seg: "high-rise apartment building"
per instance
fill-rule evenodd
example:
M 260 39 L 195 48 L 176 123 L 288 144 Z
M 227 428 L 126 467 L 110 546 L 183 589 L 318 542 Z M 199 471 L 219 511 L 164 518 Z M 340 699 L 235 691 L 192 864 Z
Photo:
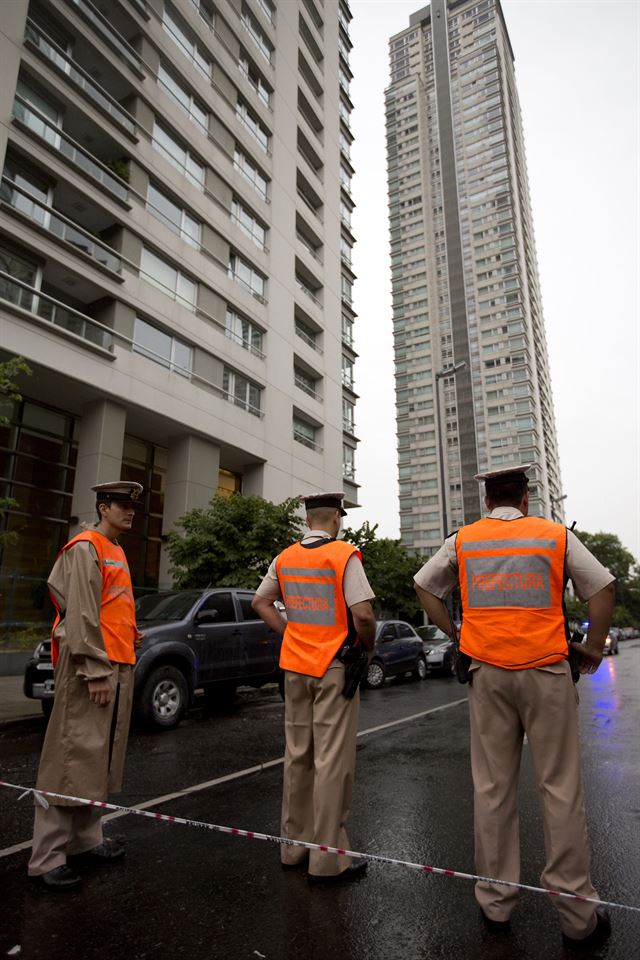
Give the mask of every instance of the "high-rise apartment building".
M 92 484 L 116 478 L 138 480 L 145 486 L 144 508 L 126 545 L 136 586 L 168 582 L 162 539 L 187 509 L 206 505 L 217 491 L 258 494 L 275 501 L 316 489 L 345 489 L 349 503 L 356 504 L 354 415 L 351 198 L 349 24 L 351 14 L 346 0 L 74 0 L 15 0 L 2 4 L 0 127 L 0 357 L 25 356 L 34 374 L 22 382 L 23 402 L 5 407 L 10 423 L 0 428 L 0 494 L 17 500 L 5 523 L 19 538 L 4 547 L 1 569 L 4 618 L 26 619 L 43 586 L 23 579 L 44 577 L 69 533 L 94 516 Z
M 410 27 L 390 40 L 391 82 L 386 94 L 386 116 L 395 352 L 401 534 L 404 544 L 414 552 L 429 553 L 441 543 L 444 533 L 481 517 L 481 502 L 474 474 L 522 462 L 536 462 L 531 485 L 531 513 L 541 515 L 561 514 L 561 485 L 548 360 L 538 276 L 521 119 L 511 47 L 499 0 L 436 0 L 410 17 Z

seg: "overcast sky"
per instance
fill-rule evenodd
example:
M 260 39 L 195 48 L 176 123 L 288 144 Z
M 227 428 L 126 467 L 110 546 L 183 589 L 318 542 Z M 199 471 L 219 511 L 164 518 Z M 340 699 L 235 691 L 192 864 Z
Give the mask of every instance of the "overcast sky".
M 638 320 L 639 292 L 639 114 L 640 2 L 628 0 L 503 0 L 503 9 L 514 52 L 523 123 L 552 380 L 567 523 L 584 530 L 615 532 L 624 545 L 640 559 L 640 328 Z M 379 536 L 399 537 L 391 301 L 384 122 L 384 90 L 389 80 L 388 37 L 408 27 L 410 14 L 426 5 L 398 0 L 350 0 L 354 49 L 351 53 L 354 145 L 355 253 L 356 345 L 360 358 L 356 366 L 358 454 L 356 463 L 362 508 L 350 515 L 350 525 L 379 522 Z

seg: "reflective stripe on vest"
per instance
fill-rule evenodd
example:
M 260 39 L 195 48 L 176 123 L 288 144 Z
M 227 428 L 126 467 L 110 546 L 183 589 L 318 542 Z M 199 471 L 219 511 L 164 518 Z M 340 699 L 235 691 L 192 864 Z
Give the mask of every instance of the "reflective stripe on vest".
M 348 560 L 357 551 L 355 547 L 342 541 L 327 541 L 321 545 L 310 549 L 297 543 L 284 550 L 277 559 L 276 568 L 287 616 L 287 624 L 281 650 L 280 663 L 281 669 L 316 677 L 322 677 L 347 636 L 349 628 L 348 613 L 343 592 L 343 576 Z
M 485 519 L 461 528 L 455 536 L 463 613 L 460 646 L 462 651 L 475 658 L 508 669 L 520 669 L 541 666 L 566 659 L 568 650 L 562 602 L 567 532 L 561 525 L 536 517 L 522 517 L 511 520 Z
M 135 606 L 129 570 L 124 552 L 121 547 L 96 530 L 87 530 L 74 537 L 62 548 L 60 555 L 78 542 L 90 542 L 96 551 L 102 576 L 102 588 L 100 614 L 100 627 L 108 659 L 113 662 L 129 664 L 135 664 L 135 649 L 136 625 Z M 55 631 L 63 615 L 58 606 L 53 595 L 50 596 L 58 613 L 52 631 L 52 659 L 55 666 L 58 656 L 58 642 L 55 636 Z

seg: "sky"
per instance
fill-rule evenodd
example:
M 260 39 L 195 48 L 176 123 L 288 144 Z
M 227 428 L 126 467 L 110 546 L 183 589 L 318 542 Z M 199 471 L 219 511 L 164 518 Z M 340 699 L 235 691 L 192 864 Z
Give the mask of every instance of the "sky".
M 638 315 L 640 284 L 639 190 L 640 182 L 640 1 L 630 0 L 503 0 L 502 5 L 514 53 L 523 125 L 556 417 L 566 522 L 588 532 L 612 532 L 640 560 L 640 327 Z M 388 38 L 409 26 L 409 15 L 427 4 L 402 0 L 350 0 L 351 7 L 353 131 L 354 199 L 353 232 L 358 241 L 354 250 L 357 363 L 356 368 L 356 431 L 360 441 L 356 462 L 361 508 L 350 515 L 350 526 L 379 523 L 378 536 L 399 537 L 392 324 L 383 92 L 389 81 Z

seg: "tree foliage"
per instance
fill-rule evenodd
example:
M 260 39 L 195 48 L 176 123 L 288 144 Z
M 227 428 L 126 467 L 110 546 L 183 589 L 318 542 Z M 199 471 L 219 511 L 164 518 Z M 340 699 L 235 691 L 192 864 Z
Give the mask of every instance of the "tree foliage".
M 32 371 L 24 359 L 19 355 L 4 362 L 0 362 L 0 405 L 4 407 L 14 402 L 19 402 L 22 398 L 16 380 L 20 374 L 30 375 Z M 0 497 L 0 527 L 4 527 L 4 521 L 7 511 L 19 505 L 13 497 Z M 16 542 L 17 533 L 2 530 L 0 534 L 0 547 Z M 9 418 L 0 412 L 0 425 L 5 425 L 9 422 Z
M 378 525 L 371 526 L 366 522 L 357 529 L 345 528 L 344 539 L 358 547 L 362 554 L 365 573 L 376 596 L 374 607 L 378 616 L 386 616 L 412 620 L 421 609 L 413 587 L 413 577 L 424 562 L 424 558 L 410 556 L 399 540 L 377 537 L 376 533 Z
M 615 578 L 616 605 L 614 611 L 613 624 L 620 627 L 640 625 L 640 569 L 632 553 L 625 548 L 617 535 L 604 532 L 592 533 L 576 530 L 575 534 L 587 548 L 603 565 L 607 567 Z M 577 602 L 576 612 L 584 611 L 586 617 L 586 606 Z
M 228 498 L 217 494 L 206 509 L 198 508 L 190 510 L 180 518 L 177 525 L 184 533 L 173 531 L 168 535 L 168 548 L 174 584 L 177 588 L 205 588 L 210 585 L 254 588 L 258 586 L 272 559 L 288 545 L 300 538 L 303 524 L 296 513 L 300 500 L 292 497 L 277 505 L 258 496 L 244 496 L 237 493 Z

